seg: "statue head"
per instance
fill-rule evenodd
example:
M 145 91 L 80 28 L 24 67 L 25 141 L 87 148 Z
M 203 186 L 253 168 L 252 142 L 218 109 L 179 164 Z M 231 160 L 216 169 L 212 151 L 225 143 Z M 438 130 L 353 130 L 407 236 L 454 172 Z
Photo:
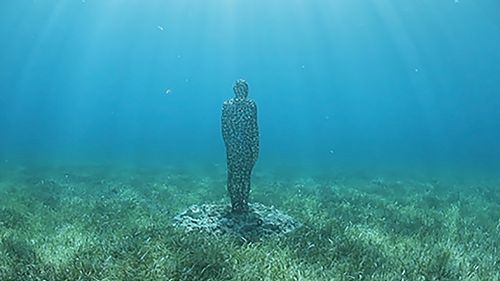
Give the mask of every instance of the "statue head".
M 248 95 L 248 85 L 246 81 L 242 79 L 239 79 L 234 83 L 233 88 L 234 92 L 237 99 L 246 99 Z

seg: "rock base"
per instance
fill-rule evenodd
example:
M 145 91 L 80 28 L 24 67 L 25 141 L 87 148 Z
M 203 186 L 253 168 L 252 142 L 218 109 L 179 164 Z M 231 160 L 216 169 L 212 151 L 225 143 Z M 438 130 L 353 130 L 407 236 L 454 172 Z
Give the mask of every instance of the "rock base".
M 282 235 L 291 232 L 302 225 L 292 218 L 273 207 L 269 207 L 258 203 L 253 203 L 249 205 L 249 211 L 241 214 L 232 214 L 230 205 L 207 204 L 199 205 L 194 205 L 174 217 L 174 225 L 183 228 L 188 232 L 195 231 L 200 232 L 204 232 L 217 235 L 232 234 L 237 235 L 243 238 L 258 238 L 270 235 Z

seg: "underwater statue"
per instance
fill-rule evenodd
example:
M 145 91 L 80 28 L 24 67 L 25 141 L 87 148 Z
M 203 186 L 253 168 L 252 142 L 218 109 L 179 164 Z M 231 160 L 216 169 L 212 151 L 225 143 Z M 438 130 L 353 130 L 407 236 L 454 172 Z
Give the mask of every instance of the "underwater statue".
M 228 100 L 223 103 L 222 116 L 222 133 L 226 149 L 227 161 L 227 187 L 231 201 L 232 213 L 243 213 L 248 211 L 248 203 L 252 170 L 258 157 L 259 151 L 259 134 L 257 120 L 257 104 L 252 100 L 247 98 L 248 94 L 248 85 L 245 80 L 239 80 L 236 81 L 233 87 L 235 97 Z
M 181 212 L 174 217 L 174 225 L 184 229 L 188 232 L 204 232 L 219 235 L 225 234 L 236 235 L 246 241 L 256 241 L 266 236 L 273 235 L 283 235 L 301 227 L 301 223 L 272 206 L 271 207 L 255 202 L 249 203 L 252 170 L 257 160 L 259 152 L 259 134 L 257 120 L 257 107 L 255 102 L 247 98 L 248 94 L 248 84 L 243 80 L 237 80 L 233 87 L 235 97 L 224 102 L 222 112 L 222 133 L 226 149 L 227 161 L 227 187 L 232 204 L 196 204 Z

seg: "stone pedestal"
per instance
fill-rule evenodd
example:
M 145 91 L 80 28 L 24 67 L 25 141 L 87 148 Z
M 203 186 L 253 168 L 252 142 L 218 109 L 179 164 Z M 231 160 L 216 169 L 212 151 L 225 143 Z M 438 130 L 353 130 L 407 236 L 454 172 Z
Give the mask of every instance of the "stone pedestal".
M 189 232 L 195 231 L 218 235 L 231 234 L 239 236 L 243 238 L 259 238 L 271 235 L 282 235 L 291 232 L 302 225 L 296 220 L 273 207 L 269 207 L 258 203 L 249 203 L 249 211 L 241 214 L 234 214 L 231 210 L 231 205 L 212 204 L 194 205 L 174 217 L 174 225 L 182 228 Z

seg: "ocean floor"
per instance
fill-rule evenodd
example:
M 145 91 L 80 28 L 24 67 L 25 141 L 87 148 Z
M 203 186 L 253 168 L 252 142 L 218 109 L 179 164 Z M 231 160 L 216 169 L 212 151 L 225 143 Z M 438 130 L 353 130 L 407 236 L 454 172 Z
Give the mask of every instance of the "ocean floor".
M 211 235 L 201 232 L 187 232 L 174 226 L 174 216 L 191 205 L 208 203 L 227 204 L 224 171 L 220 167 L 214 172 L 201 170 L 197 172 L 172 168 L 158 169 L 132 169 L 97 166 L 61 167 L 48 169 L 2 166 L 0 177 L 0 280 L 110 280 L 338 280 L 500 280 L 500 181 L 457 182 L 441 180 L 390 176 L 369 177 L 352 175 L 326 177 L 288 176 L 256 172 L 253 182 L 252 201 L 282 210 L 302 223 L 302 227 L 290 233 L 251 240 L 235 235 Z

